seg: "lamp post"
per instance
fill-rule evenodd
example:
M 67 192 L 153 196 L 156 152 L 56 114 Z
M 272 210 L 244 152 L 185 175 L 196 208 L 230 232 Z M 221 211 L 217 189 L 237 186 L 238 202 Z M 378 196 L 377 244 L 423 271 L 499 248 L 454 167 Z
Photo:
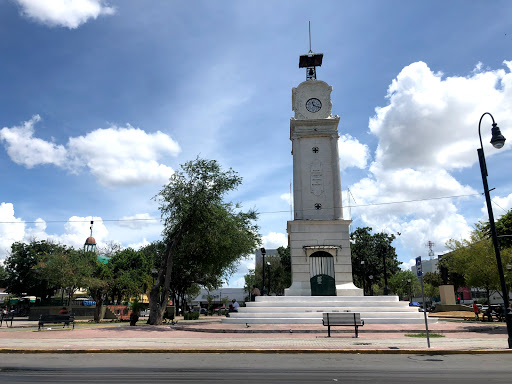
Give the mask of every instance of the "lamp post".
M 389 291 L 387 278 L 386 259 L 386 249 L 382 249 L 382 259 L 383 263 L 384 281 L 384 285 L 385 283 L 384 289 L 383 291 L 384 295 L 389 295 Z
M 270 295 L 271 287 L 270 289 L 271 285 L 270 283 L 271 279 L 271 263 L 269 262 L 265 263 L 267 264 L 268 270 L 268 286 L 267 284 L 268 291 L 268 295 Z
M 369 290 L 370 297 L 371 296 L 373 296 L 373 289 L 372 285 L 373 275 L 370 275 L 368 276 L 370 285 Z
M 407 281 L 409 285 L 409 293 L 410 303 L 412 306 L 412 281 L 411 279 L 407 279 Z
M 496 148 L 498 149 L 502 148 L 506 140 L 501 133 L 493 117 L 490 113 L 486 112 L 481 117 L 479 123 L 478 130 L 481 147 L 477 149 L 485 196 L 489 219 L 490 230 L 496 257 L 497 265 L 505 308 L 505 318 L 507 327 L 508 339 L 508 344 L 509 348 L 512 348 L 512 314 L 509 304 L 508 291 L 505 280 L 496 230 L 491 202 L 487 180 L 488 175 L 486 165 L 481 135 L 481 121 L 485 115 L 489 115 L 491 118 L 493 123 L 491 128 L 492 136 L 490 143 Z
M 263 296 L 265 292 L 264 286 L 265 284 L 265 259 L 266 251 L 264 247 L 260 248 L 260 249 L 262 256 L 262 286 L 261 295 Z
M 365 261 L 363 260 L 362 259 L 361 264 L 363 275 L 363 296 L 366 295 L 365 278 L 366 280 L 365 271 Z

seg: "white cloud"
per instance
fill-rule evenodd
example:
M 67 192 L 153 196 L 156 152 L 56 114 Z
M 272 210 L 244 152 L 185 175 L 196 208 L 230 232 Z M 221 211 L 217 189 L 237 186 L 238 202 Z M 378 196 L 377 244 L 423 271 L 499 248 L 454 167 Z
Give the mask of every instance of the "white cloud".
M 263 247 L 270 249 L 275 249 L 281 246 L 286 247 L 288 244 L 288 239 L 287 235 L 283 233 L 271 232 L 268 235 L 262 236 L 262 241 Z
M 23 240 L 25 229 L 25 224 L 21 218 L 15 218 L 14 207 L 12 203 L 6 203 L 2 202 L 0 205 L 0 260 L 4 259 L 8 254 L 12 243 Z
M 370 159 L 369 149 L 366 144 L 362 144 L 356 139 L 350 135 L 346 134 L 340 137 L 338 142 L 340 155 L 340 165 L 342 171 L 350 167 L 356 167 L 362 169 L 366 168 L 369 157 Z
M 33 138 L 34 130 L 34 125 L 41 120 L 40 115 L 34 115 L 30 120 L 25 122 L 21 125 L 10 128 L 5 127 L 0 130 L 0 142 L 5 142 L 8 155 L 15 163 L 26 166 L 29 169 L 37 165 L 46 164 L 54 164 L 58 166 L 64 166 L 66 163 L 66 149 L 61 145 L 56 145 L 38 138 Z
M 377 204 L 368 207 L 352 208 L 352 216 L 375 230 L 401 234 L 399 240 L 409 255 L 402 258 L 414 257 L 425 252 L 424 245 L 430 239 L 442 250 L 447 239 L 467 237 L 472 227 L 458 211 L 456 199 L 435 199 L 440 197 L 477 194 L 475 190 L 457 180 L 458 173 L 450 173 L 472 166 L 477 160 L 476 149 L 479 145 L 478 132 L 478 121 L 483 112 L 490 110 L 503 128 L 502 133 L 511 137 L 512 113 L 510 101 L 512 97 L 512 62 L 504 62 L 509 69 L 481 72 L 481 64 L 467 77 L 443 77 L 443 73 L 433 73 L 424 62 L 418 62 L 405 67 L 389 87 L 387 97 L 389 101 L 388 106 L 376 108 L 376 115 L 369 120 L 369 129 L 379 140 L 374 162 L 369 167 L 369 176 L 349 187 L 358 205 Z M 485 138 L 486 157 L 496 152 Z M 383 203 L 426 199 L 434 199 L 400 204 L 378 205 Z M 490 119 L 484 123 L 489 137 L 491 123 Z M 510 202 L 503 202 L 507 207 Z
M 95 19 L 102 15 L 111 15 L 115 13 L 115 9 L 109 6 L 102 0 L 16 0 L 21 8 L 21 14 L 26 17 L 34 20 L 46 25 L 66 27 L 70 29 L 75 29 L 86 22 L 90 19 Z
M 153 183 L 164 184 L 174 172 L 172 168 L 159 162 L 162 157 L 169 156 L 176 156 L 181 150 L 177 142 L 167 135 L 159 131 L 155 133 L 148 133 L 129 124 L 125 127 L 112 126 L 106 129 L 97 129 L 84 136 L 70 138 L 66 147 L 52 143 L 33 137 L 35 124 L 41 120 L 38 114 L 20 126 L 9 128 L 5 127 L 0 130 L 0 142 L 4 142 L 8 154 L 13 161 L 28 168 L 43 164 L 52 164 L 61 168 L 77 173 L 85 166 L 95 176 L 100 183 L 107 186 L 138 185 Z
M 4 259 L 9 253 L 12 243 L 17 242 L 26 242 L 46 240 L 80 249 L 83 248 L 86 239 L 90 234 L 90 221 L 94 220 L 93 235 L 99 247 L 108 240 L 108 231 L 100 217 L 80 217 L 76 216 L 70 217 L 64 225 L 64 233 L 60 235 L 52 234 L 47 233 L 47 226 L 45 220 L 38 218 L 32 226 L 28 226 L 22 219 L 14 217 L 14 207 L 12 203 L 2 203 L 0 206 L 0 260 Z
M 507 196 L 503 197 L 495 196 L 491 196 L 491 200 L 493 204 L 493 213 L 496 221 L 502 216 L 512 209 L 512 193 Z M 489 221 L 487 207 L 485 200 L 481 210 L 483 215 L 482 220 L 485 221 Z
M 143 238 L 143 240 L 141 242 L 129 244 L 126 246 L 129 248 L 131 248 L 135 250 L 139 250 L 141 248 L 150 244 L 150 242 L 145 238 Z
M 75 165 L 85 163 L 93 175 L 104 185 L 136 185 L 148 183 L 165 183 L 174 172 L 172 168 L 156 161 L 164 154 L 175 156 L 181 151 L 179 145 L 167 135 L 159 131 L 155 133 L 147 133 L 140 129 L 127 125 L 126 129 L 115 126 L 105 129 L 98 129 L 84 136 L 69 139 L 69 151 L 74 160 Z
M 474 73 L 471 77 L 450 77 L 443 79 L 442 73 L 433 73 L 424 62 L 416 62 L 404 68 L 389 87 L 387 97 L 390 103 L 385 107 L 376 108 L 376 115 L 370 119 L 369 126 L 372 133 L 378 136 L 379 144 L 376 153 L 376 161 L 382 168 L 421 167 L 443 168 L 447 170 L 469 167 L 477 161 L 475 153 L 478 145 L 478 121 L 483 112 L 491 111 L 505 129 L 504 135 L 512 133 L 512 112 L 509 105 L 512 94 L 512 62 L 504 62 L 510 71 L 501 70 Z M 496 150 L 485 140 L 485 148 L 486 154 L 492 155 Z M 490 132 L 491 121 L 484 123 Z
M 160 222 L 158 218 L 153 218 L 150 214 L 146 213 L 136 214 L 132 216 L 126 216 L 122 217 L 118 223 L 118 225 L 122 227 L 126 227 L 132 229 L 138 229 L 154 224 L 159 224 Z

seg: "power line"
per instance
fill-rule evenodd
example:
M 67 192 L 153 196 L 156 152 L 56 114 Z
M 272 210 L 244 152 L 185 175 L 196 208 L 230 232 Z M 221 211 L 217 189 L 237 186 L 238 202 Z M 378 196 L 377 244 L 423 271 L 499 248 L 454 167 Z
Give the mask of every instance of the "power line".
M 419 199 L 415 199 L 398 201 L 375 203 L 348 205 L 342 208 L 352 208 L 387 205 L 408 203 L 437 200 L 475 196 L 481 196 L 478 192 L 477 194 L 454 195 L 450 196 L 436 197 Z M 134 218 L 132 219 L 102 219 L 101 222 L 124 222 L 147 221 L 158 221 L 158 218 Z M 45 223 L 61 223 L 74 222 L 78 223 L 91 221 L 89 219 L 85 219 L 81 220 L 44 220 Z M 0 221 L 0 224 L 35 224 L 41 221 Z M 280 210 L 278 211 L 273 211 L 259 212 L 259 214 L 264 214 L 287 213 L 290 211 Z M 304 209 L 305 211 L 314 209 Z M 504 211 L 507 211 L 501 207 Z

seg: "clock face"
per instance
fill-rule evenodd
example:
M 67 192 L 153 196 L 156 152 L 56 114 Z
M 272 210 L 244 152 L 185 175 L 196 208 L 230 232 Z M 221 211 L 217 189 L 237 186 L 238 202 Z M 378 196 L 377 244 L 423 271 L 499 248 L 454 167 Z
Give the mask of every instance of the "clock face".
M 316 98 L 310 98 L 306 103 L 306 108 L 309 112 L 314 113 L 318 112 L 322 107 L 322 104 L 320 100 Z

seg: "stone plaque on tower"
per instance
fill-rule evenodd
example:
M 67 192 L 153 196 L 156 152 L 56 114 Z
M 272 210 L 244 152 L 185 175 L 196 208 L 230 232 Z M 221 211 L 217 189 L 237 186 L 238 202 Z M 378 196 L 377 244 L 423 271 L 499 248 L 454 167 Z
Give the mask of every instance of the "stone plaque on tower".
M 332 115 L 331 86 L 324 82 L 316 79 L 316 67 L 321 65 L 323 54 L 315 54 L 311 52 L 301 56 L 299 66 L 306 68 L 306 80 L 292 90 L 292 108 L 295 114 L 290 121 L 290 139 L 292 143 L 294 220 L 287 223 L 292 266 L 292 285 L 284 291 L 286 296 L 363 296 L 363 291 L 353 285 L 349 236 L 349 226 L 351 220 L 343 220 L 338 142 L 339 135 L 337 130 L 340 118 Z

